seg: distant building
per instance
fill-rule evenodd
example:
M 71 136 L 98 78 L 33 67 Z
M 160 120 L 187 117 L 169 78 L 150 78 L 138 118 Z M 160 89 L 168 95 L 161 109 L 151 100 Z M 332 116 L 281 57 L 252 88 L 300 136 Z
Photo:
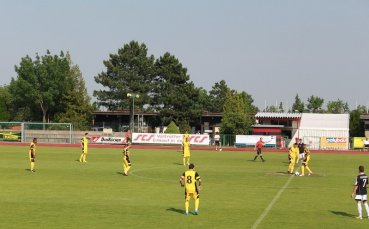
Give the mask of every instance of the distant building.
M 256 123 L 253 127 L 252 132 L 256 135 L 275 135 L 277 139 L 277 148 L 282 145 L 281 141 L 285 139 L 285 146 L 289 147 L 298 139 L 300 139 L 312 149 L 349 149 L 349 114 L 326 114 L 304 113 L 282 113 L 260 112 L 255 115 Z
M 129 129 L 130 113 L 129 109 L 124 110 L 110 111 L 97 111 L 93 112 L 94 119 L 93 120 L 93 129 L 112 128 L 116 132 L 121 131 L 125 131 Z M 160 126 L 159 113 L 155 112 L 144 112 L 139 110 L 135 110 L 134 114 L 134 132 L 144 132 L 148 133 L 161 132 L 163 131 L 163 126 Z M 204 112 L 200 118 L 200 120 L 194 120 L 190 125 L 192 129 L 192 133 L 207 133 L 211 134 L 220 128 L 221 121 L 222 117 L 222 113 L 216 113 Z

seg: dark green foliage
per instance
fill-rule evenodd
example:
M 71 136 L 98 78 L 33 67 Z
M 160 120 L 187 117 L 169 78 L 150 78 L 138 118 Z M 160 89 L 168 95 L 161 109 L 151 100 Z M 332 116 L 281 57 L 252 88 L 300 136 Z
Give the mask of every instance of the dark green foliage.
M 309 97 L 308 100 L 307 108 L 310 112 L 315 113 L 319 112 L 320 111 L 321 113 L 322 106 L 324 102 L 324 99 L 317 97 L 316 97 L 312 95 L 312 96 Z
M 138 99 L 135 99 L 135 107 L 141 108 L 145 105 L 150 103 L 150 94 L 152 90 L 152 81 L 155 73 L 154 64 L 154 56 L 148 56 L 146 44 L 140 44 L 136 41 L 132 41 L 128 44 L 125 44 L 123 48 L 120 48 L 116 54 L 110 54 L 109 59 L 103 62 L 107 70 L 99 74 L 95 78 L 95 82 L 104 86 L 104 89 L 94 91 L 94 96 L 96 96 L 99 106 L 107 107 L 109 110 L 113 110 L 125 108 L 129 108 L 131 103 L 131 99 L 127 97 L 127 93 L 133 93 L 141 95 Z
M 300 112 L 300 113 L 304 112 L 305 107 L 304 103 L 303 103 L 298 95 L 299 94 L 296 94 L 295 99 L 295 101 L 293 105 L 292 106 L 292 112 Z
M 67 58 L 69 59 L 71 68 L 70 71 L 70 79 L 73 86 L 72 90 L 68 91 L 65 96 L 61 104 L 66 107 L 66 111 L 59 113 L 56 117 L 56 122 L 64 122 L 73 124 L 74 129 L 81 130 L 87 130 L 91 128 L 92 122 L 92 118 L 93 106 L 91 105 L 90 98 L 87 93 L 84 80 L 81 72 L 78 66 L 73 64 L 70 58 L 69 54 L 67 54 Z
M 12 117 L 12 98 L 8 88 L 8 86 L 0 86 L 0 121 L 10 121 Z
M 191 133 L 191 128 L 188 122 L 181 122 L 180 121 L 179 126 L 180 133 L 186 133 L 184 132 Z
M 45 122 L 53 120 L 56 113 L 65 111 L 65 107 L 60 106 L 60 101 L 62 101 L 65 94 L 72 89 L 73 85 L 69 77 L 70 68 L 68 59 L 65 57 L 62 51 L 59 56 L 57 55 L 51 55 L 48 50 L 47 54 L 40 57 L 37 53 L 34 61 L 29 56 L 23 57 L 19 65 L 15 67 L 17 78 L 12 80 L 9 87 L 13 100 L 13 104 L 17 111 L 28 110 L 22 115 L 21 111 L 14 114 L 22 120 L 42 121 Z
M 47 54 L 43 56 L 36 55 L 35 61 L 28 56 L 24 57 L 16 68 L 17 78 L 13 78 L 9 86 L 9 92 L 11 96 L 12 105 L 11 109 L 15 111 L 11 121 L 17 121 L 70 122 L 78 129 L 82 128 L 85 129 L 89 128 L 91 120 L 92 107 L 87 93 L 82 75 L 77 65 L 73 65 L 69 54 L 65 55 L 62 51 L 59 55 L 53 55 L 47 50 Z
M 188 126 L 189 120 L 194 121 L 199 120 L 203 111 L 203 105 L 201 100 L 204 100 L 204 96 L 203 89 L 199 88 L 196 88 L 193 82 L 189 81 L 189 77 L 187 73 L 187 69 L 183 67 L 177 58 L 169 53 L 166 53 L 155 61 L 156 72 L 156 76 L 154 79 L 154 84 L 152 90 L 152 104 L 153 109 L 160 112 L 160 115 L 164 123 L 166 119 L 169 120 L 173 120 L 177 123 L 184 123 Z
M 357 109 L 351 111 L 350 114 L 350 128 L 349 126 L 350 132 L 350 137 L 365 137 L 365 135 L 364 122 L 360 119 L 360 115 L 366 114 L 366 107 L 364 106 L 358 106 Z
M 213 86 L 211 90 L 209 92 L 209 103 L 207 107 L 208 111 L 211 112 L 223 112 L 223 110 L 226 98 L 227 92 L 231 90 L 230 89 L 227 85 L 224 79 L 219 82 L 216 82 Z
M 180 131 L 178 127 L 175 123 L 176 122 L 171 121 L 173 122 L 170 122 L 165 131 L 165 133 L 170 134 L 180 134 Z
M 339 99 L 335 101 L 329 101 L 327 105 L 327 113 L 340 114 L 344 113 L 348 113 L 349 112 L 349 108 L 347 102 L 346 103 Z
M 240 134 L 244 134 L 248 131 L 252 124 L 252 120 L 246 111 L 246 105 L 243 96 L 237 93 L 237 92 L 233 90 L 227 92 L 226 99 L 224 107 L 224 111 L 222 120 L 221 131 L 222 134 L 233 134 L 235 135 Z

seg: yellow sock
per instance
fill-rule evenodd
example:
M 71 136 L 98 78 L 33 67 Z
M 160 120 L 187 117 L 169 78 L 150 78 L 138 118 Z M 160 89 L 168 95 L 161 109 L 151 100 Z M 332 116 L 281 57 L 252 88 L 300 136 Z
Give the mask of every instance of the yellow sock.
M 190 157 L 187 157 L 187 165 L 191 164 L 190 163 Z
M 183 165 L 187 164 L 186 163 L 186 159 L 187 158 L 183 157 Z
M 187 199 L 185 202 L 185 209 L 187 213 L 189 209 L 189 202 Z
M 129 170 L 130 170 L 131 166 L 127 166 L 126 171 L 127 174 Z
M 34 162 L 31 162 L 31 170 L 34 170 Z
M 84 152 L 83 157 L 83 162 L 86 162 L 86 154 Z
M 83 161 L 83 157 L 84 153 L 82 153 L 79 160 L 81 163 Z
M 195 201 L 195 210 L 197 211 L 199 207 L 199 199 L 198 197 Z
M 301 175 L 304 175 L 304 172 L 305 166 L 301 166 L 301 171 L 302 171 Z
M 306 166 L 306 169 L 310 172 L 308 173 L 312 173 L 312 172 L 308 166 Z

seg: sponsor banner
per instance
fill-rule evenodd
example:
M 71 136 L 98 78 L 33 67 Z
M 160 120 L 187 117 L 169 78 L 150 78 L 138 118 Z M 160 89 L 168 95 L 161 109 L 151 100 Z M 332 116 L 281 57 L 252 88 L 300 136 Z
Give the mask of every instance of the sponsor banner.
M 260 140 L 261 137 L 263 141 L 264 142 L 265 142 L 264 146 L 273 147 L 277 146 L 276 145 L 276 136 L 262 135 L 236 135 L 236 145 L 248 146 L 253 145 L 251 146 L 255 146 L 256 142 Z
M 93 136 L 91 137 L 92 143 L 101 144 L 125 144 L 126 142 L 125 138 L 123 137 L 115 137 L 99 136 Z
M 320 140 L 320 148 L 325 149 L 348 149 L 348 143 L 347 138 L 343 137 L 321 137 Z
M 133 133 L 132 136 L 132 142 L 134 143 L 161 144 L 182 144 L 183 136 L 182 134 L 167 134 L 145 133 Z M 194 134 L 190 134 L 190 144 L 195 145 L 209 145 L 210 141 L 210 139 L 209 135 Z
M 364 148 L 364 144 L 367 143 L 369 144 L 369 140 L 365 140 L 367 139 L 364 137 L 354 137 L 353 140 L 353 148 L 358 149 L 362 149 Z
M 0 132 L 0 141 L 7 141 L 20 142 L 21 140 L 21 132 L 7 131 L 3 131 L 5 130 L 1 131 Z

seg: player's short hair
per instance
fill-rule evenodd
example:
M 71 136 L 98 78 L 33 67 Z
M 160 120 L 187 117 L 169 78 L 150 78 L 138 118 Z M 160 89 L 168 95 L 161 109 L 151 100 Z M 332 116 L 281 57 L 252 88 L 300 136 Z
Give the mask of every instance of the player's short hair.
M 359 169 L 359 172 L 364 172 L 364 166 L 360 165 L 358 169 Z
M 33 138 L 33 142 L 36 142 L 37 140 L 37 138 Z
M 189 166 L 189 169 L 194 169 L 195 167 L 195 166 L 192 162 Z
M 84 135 L 88 135 L 87 131 Z

